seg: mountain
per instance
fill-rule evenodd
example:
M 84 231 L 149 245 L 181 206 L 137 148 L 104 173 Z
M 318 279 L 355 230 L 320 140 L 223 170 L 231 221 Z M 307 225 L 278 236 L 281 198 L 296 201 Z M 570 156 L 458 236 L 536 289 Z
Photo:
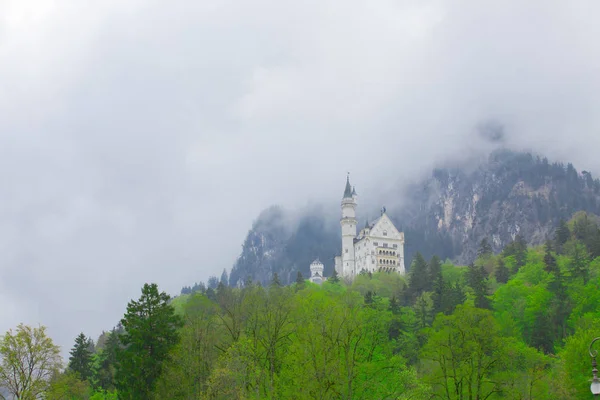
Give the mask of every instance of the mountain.
M 578 172 L 572 164 L 551 163 L 545 158 L 528 153 L 498 150 L 476 165 L 467 164 L 458 166 L 436 168 L 427 179 L 411 185 L 398 196 L 396 204 L 388 204 L 388 216 L 406 233 L 405 260 L 408 267 L 415 252 L 419 251 L 427 258 L 434 254 L 464 265 L 474 260 L 480 241 L 486 237 L 495 251 L 499 251 L 519 233 L 532 245 L 541 244 L 553 231 L 561 219 L 568 219 L 577 211 L 582 210 L 600 216 L 600 181 L 586 171 Z M 232 285 L 247 278 L 266 283 L 275 271 L 283 282 L 293 281 L 298 270 L 306 277 L 309 273 L 309 264 L 317 256 L 325 263 L 325 274 L 330 275 L 333 269 L 333 257 L 340 249 L 339 215 L 329 215 L 318 207 L 304 212 L 291 223 L 292 214 L 278 207 L 271 207 L 263 212 L 254 223 L 243 245 L 242 253 L 231 270 L 230 281 Z

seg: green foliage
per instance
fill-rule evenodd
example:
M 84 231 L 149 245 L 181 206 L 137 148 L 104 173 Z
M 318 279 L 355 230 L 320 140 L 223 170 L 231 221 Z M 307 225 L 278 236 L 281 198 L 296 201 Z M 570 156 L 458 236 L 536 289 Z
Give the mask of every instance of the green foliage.
M 11 329 L 0 338 L 0 386 L 15 398 L 20 399 L 35 399 L 40 397 L 48 390 L 51 380 L 57 373 L 62 364 L 59 349 L 46 334 L 45 326 L 31 327 L 20 323 L 14 333 Z
M 420 253 L 416 253 L 410 269 L 410 292 L 413 298 L 417 298 L 422 292 L 428 290 L 431 284 L 430 278 L 430 274 L 428 270 L 428 266 L 424 258 Z
M 50 386 L 45 394 L 47 400 L 56 400 L 89 399 L 89 392 L 90 390 L 89 385 L 85 380 L 81 380 L 79 373 L 72 370 L 68 370 L 64 373 L 58 374 L 51 381 Z
M 70 353 L 69 363 L 68 367 L 79 376 L 79 378 L 85 381 L 91 379 L 92 369 L 92 352 L 93 344 L 92 340 L 87 338 L 83 333 L 80 333 L 75 340 L 75 344 Z
M 129 303 L 122 326 L 102 335 L 90 360 L 90 376 L 87 383 L 74 373 L 81 349 L 92 351 L 88 339 L 80 335 L 72 352 L 72 367 L 63 375 L 53 371 L 51 383 L 42 389 L 48 399 L 197 399 L 445 399 L 449 400 L 502 399 L 576 399 L 589 397 L 590 362 L 585 352 L 600 323 L 600 260 L 585 241 L 597 234 L 583 213 L 570 223 L 568 239 L 560 235 L 543 246 L 528 249 L 518 235 L 499 255 L 483 250 L 475 263 L 463 268 L 433 257 L 428 263 L 420 256 L 415 257 L 407 285 L 405 277 L 387 273 L 361 273 L 349 284 L 333 277 L 319 285 L 304 280 L 300 272 L 294 284 L 284 287 L 275 273 L 271 284 L 264 287 L 248 281 L 240 288 L 213 281 L 214 288 L 183 295 L 172 301 L 154 285 L 145 285 L 140 300 Z
M 128 304 L 126 314 L 121 321 L 126 332 L 119 337 L 124 348 L 117 352 L 118 364 L 116 377 L 117 387 L 122 398 L 129 399 L 148 399 L 155 386 L 156 382 L 162 371 L 164 363 L 169 359 L 169 353 L 179 340 L 179 334 L 177 330 L 181 323 L 180 317 L 175 314 L 174 310 L 168 303 L 170 299 L 166 292 L 159 293 L 157 284 L 145 284 L 142 289 L 142 295 L 138 301 L 132 301 Z

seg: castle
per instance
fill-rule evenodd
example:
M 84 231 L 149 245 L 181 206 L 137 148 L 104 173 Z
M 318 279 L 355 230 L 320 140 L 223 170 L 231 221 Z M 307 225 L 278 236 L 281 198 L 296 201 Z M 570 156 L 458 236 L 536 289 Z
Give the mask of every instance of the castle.
M 342 248 L 341 255 L 335 257 L 335 270 L 339 276 L 351 280 L 362 271 L 371 272 L 385 271 L 405 274 L 404 257 L 404 233 L 399 231 L 387 215 L 385 207 L 382 208 L 380 217 L 371 223 L 367 221 L 363 229 L 357 234 L 357 221 L 356 217 L 357 197 L 356 191 L 350 184 L 348 175 L 341 205 L 342 217 L 340 221 L 342 237 Z M 322 264 L 316 259 L 311 265 L 311 281 L 319 283 L 324 279 Z

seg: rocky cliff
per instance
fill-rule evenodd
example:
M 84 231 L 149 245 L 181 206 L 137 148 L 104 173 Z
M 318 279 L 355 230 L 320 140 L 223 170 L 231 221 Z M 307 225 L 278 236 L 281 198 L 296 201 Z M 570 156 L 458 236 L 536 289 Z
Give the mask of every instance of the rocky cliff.
M 388 213 L 395 223 L 404 230 L 406 237 L 406 261 L 408 267 L 413 254 L 418 251 L 428 257 L 434 254 L 464 264 L 474 260 L 480 240 L 487 237 L 496 252 L 520 233 L 532 245 L 540 244 L 550 235 L 560 219 L 567 219 L 578 210 L 600 215 L 600 181 L 586 171 L 578 172 L 572 164 L 550 163 L 547 158 L 504 150 L 494 152 L 484 161 L 475 166 L 469 165 L 436 168 L 428 179 L 410 186 L 399 195 L 397 204 L 388 204 Z M 232 285 L 248 277 L 266 283 L 275 271 L 284 282 L 293 281 L 298 270 L 307 277 L 311 260 L 317 256 L 325 263 L 325 275 L 332 273 L 333 257 L 339 250 L 340 243 L 338 216 L 325 214 L 321 209 L 307 210 L 291 225 L 288 212 L 273 206 L 261 214 L 249 232 L 241 254 L 231 271 L 230 278 Z

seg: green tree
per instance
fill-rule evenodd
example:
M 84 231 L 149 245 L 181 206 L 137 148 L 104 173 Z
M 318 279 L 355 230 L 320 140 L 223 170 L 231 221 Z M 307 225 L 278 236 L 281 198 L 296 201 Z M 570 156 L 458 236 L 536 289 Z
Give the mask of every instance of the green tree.
M 224 269 L 221 275 L 220 282 L 221 283 L 226 286 L 230 285 L 229 284 L 229 281 L 228 274 L 226 269 Z
M 225 332 L 225 328 L 219 316 L 220 307 L 205 296 L 200 294 L 196 294 L 190 297 L 184 308 L 184 315 L 185 325 L 181 331 L 181 339 L 171 352 L 171 358 L 165 364 L 161 376 L 158 381 L 154 393 L 156 399 L 193 399 L 204 398 L 203 394 L 207 388 L 208 380 L 212 370 L 217 363 L 218 358 L 231 342 Z M 220 296 L 231 296 L 240 290 L 228 287 L 227 291 L 232 293 L 221 293 Z M 234 302 L 219 298 L 220 303 L 231 305 Z
M 117 353 L 120 347 L 119 332 L 118 328 L 113 328 L 108 334 L 107 332 L 103 348 L 99 349 L 92 357 L 92 386 L 97 389 L 112 390 L 115 388 L 115 378 L 117 359 Z
M 330 282 L 334 284 L 336 284 L 340 282 L 340 280 L 337 272 L 334 268 L 332 275 L 328 280 Z
M 297 272 L 296 283 L 296 287 L 297 289 L 301 289 L 304 288 L 305 284 L 305 280 L 301 272 L 299 271 Z
M 571 233 L 567 224 L 562 218 L 555 232 L 554 242 L 555 240 L 556 248 L 557 252 L 562 252 L 562 246 L 571 238 Z
M 448 316 L 440 316 L 435 320 L 427 342 L 422 351 L 422 357 L 432 363 L 428 375 L 438 397 L 450 400 L 469 399 L 469 400 L 486 399 L 499 391 L 498 383 L 493 377 L 500 368 L 503 357 L 502 351 L 504 345 L 498 334 L 498 328 L 490 311 L 462 305 L 457 307 L 455 314 Z
M 493 250 L 487 239 L 488 238 L 483 238 L 480 243 L 479 246 L 478 253 L 478 257 L 485 257 L 489 256 L 493 254 Z
M 145 284 L 142 289 L 142 295 L 138 301 L 132 301 L 128 304 L 126 314 L 121 321 L 125 329 L 125 333 L 119 337 L 125 349 L 118 352 L 117 386 L 120 395 L 125 399 L 148 400 L 157 380 L 161 373 L 164 363 L 168 360 L 170 351 L 177 343 L 179 339 L 178 329 L 182 324 L 181 318 L 175 314 L 173 307 L 169 303 L 170 297 L 164 292 L 159 292 L 157 284 Z
M 14 333 L 11 329 L 0 338 L 0 388 L 3 388 L 16 399 L 31 400 L 39 398 L 44 394 L 50 385 L 50 381 L 58 372 L 62 364 L 59 349 L 46 334 L 46 329 L 43 325 L 37 328 L 19 324 Z
M 568 267 L 572 278 L 576 279 L 581 278 L 585 286 L 589 279 L 589 271 L 588 267 L 589 261 L 589 256 L 586 247 L 580 241 L 573 239 L 564 244 L 564 252 L 568 255 L 569 259 Z
M 274 272 L 272 277 L 271 284 L 273 286 L 282 286 L 282 285 L 277 273 L 275 272 Z
M 92 372 L 91 368 L 92 358 L 92 352 L 89 348 L 93 347 L 93 342 L 82 333 L 80 333 L 75 340 L 74 348 L 71 348 L 68 368 L 76 373 L 79 377 L 81 379 L 85 381 L 90 379 Z
M 411 295 L 416 299 L 423 291 L 427 290 L 430 283 L 430 276 L 427 263 L 421 254 L 417 252 L 412 263 L 410 274 L 410 284 L 409 284 Z
M 467 277 L 468 282 L 469 286 L 473 289 L 475 296 L 475 306 L 479 308 L 490 308 L 489 299 L 487 298 L 488 284 L 487 279 L 487 275 L 483 266 L 478 266 L 474 264 L 470 264 L 468 268 Z
M 50 385 L 46 393 L 44 399 L 49 400 L 56 400 L 89 399 L 89 394 L 90 388 L 88 382 L 81 380 L 78 373 L 72 370 L 68 370 L 65 372 L 57 375 L 51 380 Z
M 552 251 L 552 242 L 549 240 L 547 240 L 544 247 L 545 252 L 544 257 L 545 270 L 550 273 L 555 273 L 559 270 L 557 265 L 556 258 L 553 256 Z
M 505 264 L 503 259 L 499 256 L 497 263 L 497 265 L 495 271 L 495 276 L 498 283 L 507 283 L 509 278 L 509 271 Z

